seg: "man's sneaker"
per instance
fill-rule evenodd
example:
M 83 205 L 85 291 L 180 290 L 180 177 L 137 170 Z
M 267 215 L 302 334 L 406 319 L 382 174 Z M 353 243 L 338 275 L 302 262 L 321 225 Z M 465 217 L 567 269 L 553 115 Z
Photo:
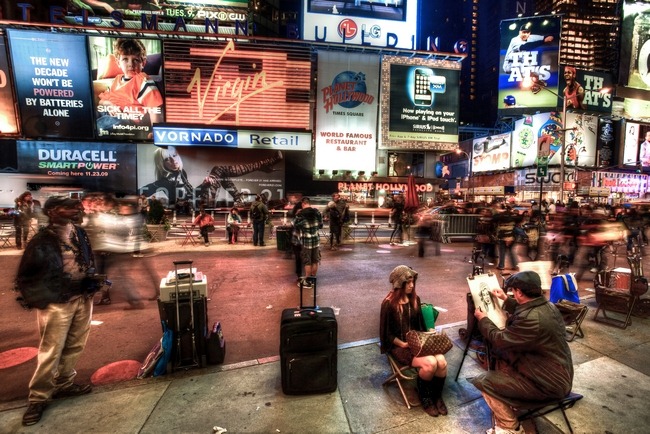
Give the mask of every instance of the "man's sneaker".
M 300 287 L 302 286 L 305 289 L 311 289 L 312 287 L 312 285 L 307 279 L 303 278 L 298 281 L 297 286 Z
M 486 434 L 525 434 L 525 429 L 524 431 L 523 425 L 520 424 L 518 428 L 514 430 L 512 429 L 505 429 L 498 426 L 495 426 L 495 428 L 491 428 L 486 431 Z
M 46 407 L 46 402 L 35 402 L 34 403 L 30 403 L 22 418 L 22 425 L 27 426 L 33 425 L 39 422 Z
M 78 396 L 87 394 L 92 391 L 92 386 L 89 384 L 82 385 L 78 384 L 74 384 L 64 389 L 60 389 L 55 392 L 51 398 L 55 399 Z

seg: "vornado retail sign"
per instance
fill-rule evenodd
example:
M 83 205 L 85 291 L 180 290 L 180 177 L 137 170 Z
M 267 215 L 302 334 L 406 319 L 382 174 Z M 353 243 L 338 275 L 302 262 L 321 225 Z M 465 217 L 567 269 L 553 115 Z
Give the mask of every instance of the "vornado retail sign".
M 515 186 L 522 187 L 527 190 L 535 186 L 539 186 L 540 182 L 542 182 L 546 185 L 553 186 L 560 186 L 562 180 L 560 171 L 553 171 L 549 170 L 546 176 L 537 178 L 536 169 L 524 169 L 515 171 Z M 567 182 L 576 182 L 576 177 L 575 172 L 573 170 L 565 172 L 564 181 Z

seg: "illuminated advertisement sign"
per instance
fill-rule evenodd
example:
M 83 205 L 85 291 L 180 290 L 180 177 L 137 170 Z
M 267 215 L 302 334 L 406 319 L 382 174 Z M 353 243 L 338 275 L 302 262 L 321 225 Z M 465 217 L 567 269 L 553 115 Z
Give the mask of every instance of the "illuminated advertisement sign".
M 624 4 L 623 15 L 624 13 L 621 36 L 620 69 L 619 68 L 620 83 L 625 84 L 630 87 L 639 89 L 650 90 L 650 3 L 626 0 Z
M 558 100 L 557 105 L 560 108 L 565 100 L 566 102 L 566 110 L 584 110 L 592 112 L 595 111 L 607 113 L 611 113 L 612 109 L 612 95 L 614 87 L 613 79 L 611 74 L 603 72 L 599 72 L 587 71 L 568 66 L 561 66 L 559 87 L 561 96 Z
M 4 37 L 0 39 L 0 134 L 7 135 L 18 133 L 18 125 L 17 125 L 12 88 L 12 80 L 9 71 L 9 67 Z
M 381 91 L 382 139 L 379 147 L 384 149 L 397 148 L 409 148 L 450 150 L 455 148 L 458 141 L 459 73 L 460 64 L 421 59 L 409 59 L 392 56 L 384 56 L 382 60 L 382 87 Z
M 561 113 L 555 112 L 532 115 L 527 115 L 522 118 L 515 121 L 515 127 L 512 133 L 512 146 L 511 167 L 516 168 L 531 166 L 536 163 L 538 155 L 549 157 L 548 164 L 560 164 L 560 154 L 563 138 Z
M 638 123 L 630 122 L 626 122 L 625 125 L 623 152 L 622 164 L 627 165 L 637 165 L 637 158 L 639 147 L 639 129 L 640 125 Z
M 505 133 L 473 140 L 472 151 L 472 172 L 482 172 L 508 169 L 510 167 L 511 151 L 511 133 Z
M 77 138 L 92 138 L 94 129 L 92 120 L 91 97 L 85 36 L 77 35 L 8 29 L 9 43 L 14 69 L 14 77 L 23 133 L 27 136 L 36 137 Z
M 270 201 L 280 201 L 285 195 L 285 171 L 284 156 L 281 151 L 263 150 L 243 150 L 230 148 L 157 146 L 142 144 L 138 146 L 138 193 L 150 197 L 155 196 L 167 206 L 172 206 L 179 201 L 188 201 L 197 210 L 200 203 L 208 207 L 229 207 L 251 201 L 255 194 L 265 194 Z
M 165 118 L 168 123 L 267 128 L 310 130 L 310 91 L 311 71 L 310 50 L 306 47 L 286 47 L 260 44 L 236 46 L 233 40 L 222 43 L 203 41 L 183 41 L 165 40 L 163 44 L 165 93 Z
M 117 28 L 157 28 L 159 24 L 170 23 L 177 29 L 187 31 L 187 23 L 205 24 L 205 33 L 208 29 L 217 30 L 219 23 L 245 22 L 247 18 L 248 0 L 236 0 L 230 1 L 208 0 L 201 1 L 189 0 L 142 1 L 138 2 L 115 2 L 86 1 L 68 0 L 67 15 L 63 18 L 66 23 L 87 26 L 99 26 Z M 244 31 L 246 26 L 241 26 Z
M 501 21 L 501 27 L 499 89 L 499 111 L 508 111 L 514 114 L 526 112 L 530 113 L 531 109 L 539 109 L 557 107 L 557 101 L 559 77 L 558 66 L 561 18 L 554 16 L 544 16 Z
M 318 51 L 318 87 L 316 103 L 317 108 L 315 140 L 315 169 L 334 170 L 338 169 L 349 170 L 361 170 L 370 172 L 375 170 L 377 138 L 376 133 L 379 80 L 379 55 L 371 55 Z
M 616 147 L 617 149 L 615 138 L 619 129 L 620 121 L 616 122 L 609 118 L 598 118 L 598 125 L 597 148 L 597 163 L 598 167 L 607 167 L 616 165 L 618 160 L 616 152 Z
M 419 49 L 416 45 L 418 22 L 417 18 L 418 0 L 367 1 L 363 0 L 341 2 L 309 0 L 303 0 L 303 24 L 302 39 L 310 41 L 409 49 Z
M 53 177 L 64 177 L 74 180 L 74 183 L 91 190 L 104 191 L 109 188 L 114 191 L 133 192 L 136 188 L 136 150 L 135 145 L 108 143 L 84 143 L 37 141 L 17 141 L 18 161 L 18 172 L 22 173 L 46 175 Z
M 311 151 L 311 133 L 295 132 L 231 130 L 200 128 L 174 127 L 154 125 L 154 144 L 158 146 L 204 146 L 227 147 L 258 149 L 269 149 Z
M 139 140 L 151 140 L 153 136 L 152 125 L 164 121 L 164 109 L 162 87 L 162 65 L 161 44 L 160 40 L 151 40 L 124 38 L 88 37 L 90 50 L 94 55 L 90 57 L 93 76 L 93 90 L 97 135 L 102 139 Z
M 581 113 L 570 113 L 566 113 L 566 128 L 568 129 L 565 133 L 565 165 L 570 166 L 596 166 L 597 142 L 597 133 L 598 117 Z

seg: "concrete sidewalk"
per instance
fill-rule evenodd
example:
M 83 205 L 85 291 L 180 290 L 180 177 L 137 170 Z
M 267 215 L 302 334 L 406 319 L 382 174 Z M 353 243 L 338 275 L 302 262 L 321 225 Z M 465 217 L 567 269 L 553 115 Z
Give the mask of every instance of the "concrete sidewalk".
M 176 432 L 211 433 L 215 427 L 225 428 L 230 433 L 417 433 L 433 432 L 450 433 L 483 433 L 491 424 L 490 412 L 479 392 L 466 380 L 483 370 L 470 352 L 463 365 L 458 381 L 453 381 L 463 358 L 464 343 L 458 338 L 458 330 L 464 323 L 447 326 L 446 331 L 456 344 L 448 354 L 449 374 L 443 395 L 450 411 L 447 417 L 430 418 L 418 406 L 409 410 L 403 405 L 396 386 L 381 387 L 390 371 L 386 358 L 380 354 L 376 341 L 367 341 L 341 346 L 338 355 L 338 389 L 329 395 L 287 396 L 282 393 L 278 357 L 244 363 L 192 370 L 162 377 L 124 382 L 96 388 L 90 395 L 54 401 L 48 407 L 41 422 L 31 427 L 22 427 L 21 420 L 26 401 L 1 404 L 0 409 L 0 431 L 4 433 L 33 432 L 67 433 L 90 432 L 135 433 L 159 433 Z M 585 396 L 567 414 L 576 433 L 647 433 L 650 420 L 647 404 L 650 393 L 650 347 L 649 320 L 634 317 L 631 326 L 624 330 L 592 321 L 596 299 L 589 297 L 582 302 L 591 308 L 583 324 L 585 336 L 570 343 L 575 367 L 574 391 Z M 528 432 L 550 433 L 569 432 L 560 411 L 524 424 Z

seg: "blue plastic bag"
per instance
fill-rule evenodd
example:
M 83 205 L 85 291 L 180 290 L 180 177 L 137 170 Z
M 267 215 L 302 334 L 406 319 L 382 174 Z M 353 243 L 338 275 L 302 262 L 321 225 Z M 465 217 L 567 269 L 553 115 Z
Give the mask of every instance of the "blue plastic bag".
M 574 273 L 561 274 L 553 277 L 549 297 L 550 302 L 555 303 L 561 300 L 567 300 L 576 303 L 580 303 L 578 292 L 578 285 Z
M 173 341 L 173 332 L 168 326 L 166 321 L 162 321 L 163 333 L 161 340 L 161 345 L 163 352 L 162 356 L 157 360 L 156 366 L 154 370 L 153 375 L 155 377 L 166 374 L 168 364 L 170 360 L 171 356 Z

